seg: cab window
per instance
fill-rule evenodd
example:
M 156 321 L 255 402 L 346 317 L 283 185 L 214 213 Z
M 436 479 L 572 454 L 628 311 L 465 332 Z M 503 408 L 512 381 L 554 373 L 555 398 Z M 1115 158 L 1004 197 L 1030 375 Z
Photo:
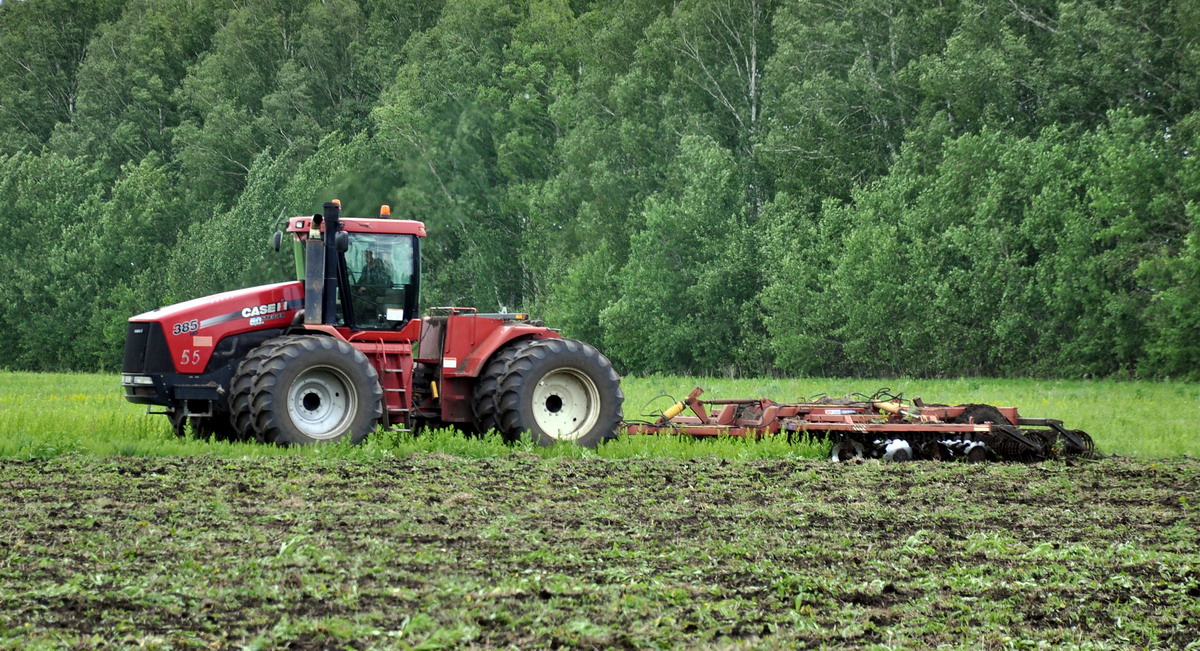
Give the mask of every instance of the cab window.
M 353 316 L 356 326 L 366 328 L 386 328 L 413 318 L 409 311 L 415 310 L 415 273 L 413 236 L 378 235 L 355 233 L 350 236 L 345 258 L 351 292 Z

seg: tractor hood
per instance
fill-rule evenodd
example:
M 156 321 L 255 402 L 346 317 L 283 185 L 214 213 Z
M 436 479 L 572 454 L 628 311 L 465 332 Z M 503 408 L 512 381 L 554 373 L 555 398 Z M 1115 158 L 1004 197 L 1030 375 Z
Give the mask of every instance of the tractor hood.
M 157 321 L 166 325 L 172 320 L 200 318 L 197 328 L 201 329 L 232 321 L 247 320 L 302 309 L 304 302 L 303 284 L 297 280 L 220 293 L 159 308 L 131 317 L 128 321 L 135 322 Z
M 290 325 L 295 315 L 304 308 L 304 287 L 302 282 L 291 281 L 216 294 L 156 309 L 130 318 L 131 323 L 159 323 L 178 372 L 185 373 L 199 373 L 203 371 L 217 343 L 229 335 L 269 328 L 281 328 Z

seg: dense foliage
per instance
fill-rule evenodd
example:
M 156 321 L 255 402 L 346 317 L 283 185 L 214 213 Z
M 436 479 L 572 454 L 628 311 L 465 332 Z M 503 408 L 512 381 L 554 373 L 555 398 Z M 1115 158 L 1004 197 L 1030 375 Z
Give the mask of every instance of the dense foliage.
M 269 0 L 11 0 L 0 4 L 0 194 L 7 203 L 0 227 L 1 368 L 115 368 L 125 317 L 157 305 L 286 276 L 288 257 L 270 254 L 266 243 L 281 215 L 310 213 L 336 195 L 357 215 L 391 203 L 393 215 L 427 222 L 425 303 L 529 310 L 606 350 L 623 370 L 723 373 L 1200 377 L 1200 13 L 1189 0 L 970 1 L 566 0 Z

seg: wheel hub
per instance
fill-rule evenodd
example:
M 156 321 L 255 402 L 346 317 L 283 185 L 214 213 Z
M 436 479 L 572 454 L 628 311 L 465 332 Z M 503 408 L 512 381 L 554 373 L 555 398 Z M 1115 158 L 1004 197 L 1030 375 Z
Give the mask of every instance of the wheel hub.
M 354 419 L 354 407 L 357 403 L 355 388 L 341 371 L 330 367 L 315 367 L 306 370 L 297 377 L 288 391 L 288 411 L 296 427 L 308 436 L 317 439 L 327 439 L 334 438 L 346 430 Z
M 532 402 L 534 419 L 539 429 L 554 439 L 573 441 L 588 433 L 595 425 L 599 418 L 600 404 L 599 392 L 594 382 L 579 370 L 564 368 L 546 374 L 534 389 Z

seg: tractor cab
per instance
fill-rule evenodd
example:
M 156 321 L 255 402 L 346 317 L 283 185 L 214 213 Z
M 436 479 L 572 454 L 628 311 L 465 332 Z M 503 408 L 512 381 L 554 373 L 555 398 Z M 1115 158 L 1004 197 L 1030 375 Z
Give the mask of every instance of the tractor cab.
M 417 316 L 420 284 L 420 239 L 426 235 L 422 222 L 387 219 L 390 212 L 387 206 L 381 207 L 381 219 L 341 218 L 339 204 L 327 204 L 324 214 L 289 219 L 287 229 L 293 237 L 298 279 L 304 282 L 306 298 L 305 323 L 341 326 L 357 330 L 395 330 Z M 326 233 L 335 233 L 331 247 L 326 240 Z

